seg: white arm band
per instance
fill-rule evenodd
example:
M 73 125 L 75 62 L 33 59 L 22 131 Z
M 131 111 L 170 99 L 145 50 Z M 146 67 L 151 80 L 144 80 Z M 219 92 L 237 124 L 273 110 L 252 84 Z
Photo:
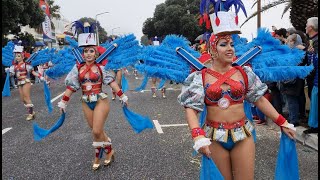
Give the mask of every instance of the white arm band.
M 198 152 L 198 150 L 202 147 L 207 146 L 211 144 L 211 142 L 209 138 L 199 138 L 201 139 L 197 139 L 195 142 L 194 147 L 193 145 L 194 150 Z
M 63 102 L 61 100 L 58 104 L 58 107 L 61 108 L 65 109 L 67 105 Z
M 120 99 L 121 101 L 126 102 L 128 101 L 128 98 L 124 93 L 122 97 L 120 97 Z

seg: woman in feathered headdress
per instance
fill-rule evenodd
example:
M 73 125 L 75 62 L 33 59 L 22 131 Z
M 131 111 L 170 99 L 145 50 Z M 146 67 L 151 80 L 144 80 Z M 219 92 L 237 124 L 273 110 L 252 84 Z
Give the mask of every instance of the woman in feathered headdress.
M 278 125 L 287 136 L 294 138 L 295 134 L 293 125 L 288 123 L 286 119 L 277 112 L 270 103 L 263 95 L 267 89 L 267 85 L 261 82 L 258 76 L 253 72 L 251 68 L 246 66 L 242 67 L 232 65 L 235 57 L 235 52 L 233 39 L 231 35 L 241 33 L 238 24 L 238 18 L 237 14 L 240 8 L 245 12 L 243 3 L 239 0 L 213 1 L 203 0 L 202 4 L 206 5 L 209 12 L 209 4 L 213 3 L 215 13 L 210 15 L 211 24 L 213 29 L 213 34 L 210 38 L 209 43 L 209 50 L 212 60 L 212 67 L 199 71 L 194 72 L 186 79 L 181 93 L 178 98 L 179 103 L 186 108 L 186 119 L 188 123 L 194 143 L 193 149 L 212 159 L 216 165 L 224 179 L 254 179 L 255 144 L 252 134 L 254 127 L 252 123 L 247 119 L 244 109 L 244 99 L 258 107 L 261 111 Z M 197 113 L 204 110 L 205 104 L 207 113 L 205 125 L 201 128 L 198 120 Z M 210 179 L 212 172 L 208 172 L 201 171 L 203 179 Z M 233 4 L 236 13 L 228 11 Z M 206 17 L 209 16 L 205 13 Z
M 33 104 L 30 97 L 31 85 L 30 76 L 31 74 L 37 77 L 42 81 L 44 81 L 44 77 L 43 77 L 38 73 L 34 70 L 33 66 L 29 63 L 25 62 L 25 54 L 23 51 L 23 46 L 19 45 L 15 45 L 13 51 L 14 55 L 14 59 L 12 62 L 13 65 L 8 68 L 4 69 L 8 72 L 10 72 L 10 76 L 16 76 L 18 83 L 17 81 L 17 85 L 19 88 L 20 100 L 22 101 L 24 105 L 27 109 L 28 113 L 26 120 L 33 120 L 35 116 L 35 112 L 33 110 L 34 105 Z
M 104 161 L 104 166 L 110 165 L 114 158 L 114 151 L 111 145 L 111 140 L 107 135 L 104 129 L 104 125 L 110 109 L 109 101 L 106 93 L 102 92 L 102 84 L 109 85 L 114 90 L 124 104 L 127 106 L 128 98 L 122 91 L 115 80 L 115 75 L 112 71 L 105 70 L 106 61 L 105 60 L 100 63 L 96 63 L 96 59 L 99 55 L 98 48 L 96 42 L 96 37 L 93 31 L 95 29 L 86 22 L 82 27 L 83 31 L 78 37 L 78 46 L 84 49 L 82 55 L 84 62 L 76 64 L 66 77 L 65 81 L 67 88 L 62 99 L 58 104 L 58 107 L 60 107 L 61 111 L 65 112 L 66 107 L 71 95 L 77 90 L 81 88 L 82 92 L 82 108 L 88 124 L 92 130 L 93 140 L 93 144 L 95 151 L 95 157 L 92 168 L 93 170 L 97 170 L 100 166 L 100 160 L 105 152 L 107 157 Z M 76 24 L 82 26 L 81 22 L 77 21 Z

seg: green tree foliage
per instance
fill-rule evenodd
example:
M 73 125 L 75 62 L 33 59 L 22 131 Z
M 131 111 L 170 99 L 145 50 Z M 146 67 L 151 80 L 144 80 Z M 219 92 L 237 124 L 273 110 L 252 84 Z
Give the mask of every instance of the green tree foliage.
M 165 3 L 162 3 L 156 6 L 153 17 L 146 19 L 143 25 L 143 33 L 149 37 L 149 39 L 155 36 L 163 37 L 169 34 L 178 34 L 187 37 L 189 41 L 194 42 L 194 40 L 198 35 L 203 33 L 205 30 L 204 26 L 199 27 L 198 23 L 199 17 L 199 12 L 200 0 L 166 0 Z
M 41 9 L 39 7 L 39 1 L 33 0 L 2 0 L 2 38 L 3 40 L 4 36 L 10 33 L 13 34 L 17 34 L 21 31 L 20 26 L 23 26 L 28 25 L 32 28 L 37 26 L 43 22 L 44 20 L 44 16 Z
M 104 28 L 102 28 L 99 22 L 98 20 L 96 25 L 98 26 L 99 34 L 99 42 L 102 43 L 106 42 L 108 39 L 109 38 L 107 33 Z M 86 22 L 88 22 L 90 24 L 95 24 L 96 20 L 95 22 L 95 19 L 87 17 L 84 17 L 79 20 L 83 23 Z M 80 31 L 79 33 L 81 33 Z
M 32 34 L 30 34 L 26 32 L 25 33 L 19 32 L 16 36 L 15 34 L 15 39 L 23 41 L 22 42 L 23 47 L 24 45 L 24 50 L 28 52 L 30 52 L 30 49 L 31 51 L 33 45 L 35 44 L 35 40 Z
M 149 40 L 147 35 L 143 35 L 140 40 L 140 43 L 145 46 L 149 45 Z

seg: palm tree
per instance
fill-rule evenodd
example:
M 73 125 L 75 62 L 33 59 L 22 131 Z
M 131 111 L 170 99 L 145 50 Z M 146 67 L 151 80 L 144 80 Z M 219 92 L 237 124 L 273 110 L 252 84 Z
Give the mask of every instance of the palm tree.
M 271 2 L 263 7 L 261 8 L 261 12 L 265 11 L 281 4 L 285 4 L 285 7 L 281 17 L 282 19 L 283 15 L 291 9 L 289 18 L 290 18 L 291 23 L 296 30 L 305 31 L 305 29 L 306 23 L 308 18 L 313 17 L 318 17 L 318 0 L 276 0 L 272 2 Z M 245 23 L 258 14 L 258 12 L 255 12 L 247 18 L 243 24 L 241 25 L 242 27 Z M 252 7 L 258 2 L 256 0 L 254 4 Z

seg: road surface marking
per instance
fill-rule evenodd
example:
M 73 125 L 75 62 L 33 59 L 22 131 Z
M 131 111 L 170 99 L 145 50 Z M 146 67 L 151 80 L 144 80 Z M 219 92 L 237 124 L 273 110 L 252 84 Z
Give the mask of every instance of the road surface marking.
M 171 127 L 184 126 L 188 126 L 188 124 L 170 124 L 168 125 L 161 125 L 161 127 Z
M 181 91 L 181 89 L 179 89 L 167 88 L 166 91 Z M 145 90 L 143 90 L 139 91 L 143 93 L 144 92 L 151 92 L 151 90 L 147 89 Z M 161 89 L 156 89 L 159 90 Z
M 2 130 L 2 135 L 12 129 L 12 127 L 8 128 L 6 128 Z
M 64 91 L 63 93 L 59 95 L 51 100 L 51 103 L 58 99 L 59 98 L 63 95 L 64 95 Z
M 161 134 L 163 133 L 161 126 L 158 121 L 159 120 L 153 120 L 155 126 L 158 133 Z
M 188 124 L 174 124 L 160 125 L 159 121 L 157 120 L 153 120 L 155 126 L 158 133 L 160 134 L 164 133 L 162 129 L 162 127 L 173 127 L 184 126 L 188 126 Z

